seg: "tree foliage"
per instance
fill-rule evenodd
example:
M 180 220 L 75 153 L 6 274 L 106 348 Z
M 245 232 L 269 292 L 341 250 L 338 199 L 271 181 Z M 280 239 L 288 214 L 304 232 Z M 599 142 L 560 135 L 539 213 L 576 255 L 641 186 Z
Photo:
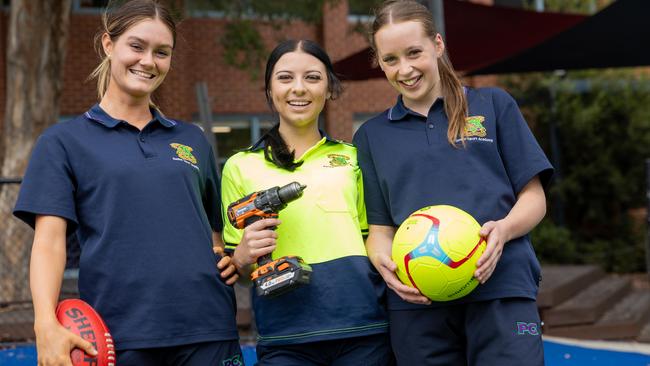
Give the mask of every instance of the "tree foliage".
M 224 60 L 229 65 L 244 70 L 248 70 L 253 78 L 257 77 L 260 68 L 263 64 L 268 52 L 263 42 L 258 28 L 260 24 L 270 25 L 274 29 L 279 31 L 293 21 L 301 21 L 312 24 L 321 22 L 323 14 L 323 8 L 326 3 L 335 4 L 340 0 L 276 0 L 272 1 L 264 0 L 195 0 L 187 2 L 187 9 L 189 13 L 216 12 L 230 21 L 226 24 L 224 33 L 219 41 L 224 48 Z
M 541 258 L 545 261 L 582 263 L 587 262 L 601 264 L 606 270 L 625 271 L 640 271 L 644 269 L 643 226 L 631 214 L 634 210 L 645 206 L 645 159 L 650 158 L 650 88 L 650 78 L 640 70 L 575 71 L 562 78 L 540 74 L 508 78 L 509 88 L 523 104 L 526 116 L 534 125 L 537 135 L 548 154 L 552 155 L 550 131 L 553 123 L 557 130 L 559 156 L 555 157 L 560 175 L 549 189 L 549 218 L 534 231 L 535 243 Z
M 615 0 L 544 0 L 544 10 L 548 12 L 572 13 L 581 14 L 591 14 L 611 4 Z M 529 0 L 527 4 L 527 8 L 533 9 L 535 6 L 535 1 Z

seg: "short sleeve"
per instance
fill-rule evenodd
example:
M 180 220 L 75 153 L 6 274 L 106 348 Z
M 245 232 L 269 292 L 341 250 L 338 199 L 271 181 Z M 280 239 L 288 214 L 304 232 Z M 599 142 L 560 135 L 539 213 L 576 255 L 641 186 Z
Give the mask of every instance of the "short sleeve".
M 223 229 L 223 225 L 221 205 L 220 192 L 219 194 L 220 184 L 214 154 L 212 149 L 210 146 L 209 153 L 209 161 L 206 178 L 205 191 L 203 197 L 203 203 L 209 222 L 214 232 L 221 232 Z
M 367 219 L 367 223 L 371 225 L 385 225 L 394 226 L 391 215 L 383 195 L 372 157 L 366 131 L 363 125 L 355 134 L 353 139 L 353 143 L 357 148 L 357 154 L 359 165 L 361 169 L 363 180 L 363 184 L 364 198 L 366 207 Z
M 226 250 L 234 250 L 242 238 L 243 231 L 234 227 L 227 219 L 227 208 L 231 203 L 241 199 L 244 195 L 241 188 L 238 183 L 240 178 L 236 167 L 230 159 L 225 165 L 222 173 L 221 186 L 222 215 L 224 219 L 223 234 L 223 239 L 225 244 Z
M 499 90 L 493 95 L 497 118 L 497 135 L 501 157 L 514 190 L 518 194 L 532 178 L 538 175 L 543 186 L 547 186 L 553 173 L 553 168 L 531 131 L 515 101 L 507 92 Z
M 35 144 L 27 169 L 22 182 L 19 194 L 13 213 L 17 217 L 32 227 L 35 225 L 35 219 L 37 215 L 49 215 L 62 217 L 68 221 L 67 230 L 68 234 L 74 232 L 78 225 L 78 220 L 75 207 L 75 197 L 76 185 L 74 176 L 65 148 L 58 137 L 50 135 L 42 134 Z

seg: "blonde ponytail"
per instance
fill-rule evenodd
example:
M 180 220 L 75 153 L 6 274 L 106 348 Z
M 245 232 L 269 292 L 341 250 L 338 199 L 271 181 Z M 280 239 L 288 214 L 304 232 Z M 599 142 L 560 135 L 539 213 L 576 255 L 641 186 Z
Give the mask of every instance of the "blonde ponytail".
M 438 67 L 440 76 L 441 92 L 444 99 L 445 111 L 449 121 L 449 125 L 447 133 L 448 142 L 456 147 L 456 142 L 459 138 L 464 146 L 466 118 L 468 114 L 468 105 L 464 89 L 445 51 L 443 55 L 438 59 Z M 413 0 L 387 0 L 375 12 L 375 18 L 369 33 L 369 40 L 376 59 L 376 52 L 375 35 L 385 25 L 409 21 L 415 21 L 421 23 L 426 36 L 434 41 L 438 33 L 435 27 L 431 13 L 425 6 Z

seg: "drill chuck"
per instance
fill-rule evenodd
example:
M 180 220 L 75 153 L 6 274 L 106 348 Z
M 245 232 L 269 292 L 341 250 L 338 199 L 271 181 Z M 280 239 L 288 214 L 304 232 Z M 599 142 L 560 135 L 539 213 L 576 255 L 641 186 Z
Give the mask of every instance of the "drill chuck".
M 300 184 L 296 182 L 293 182 L 281 187 L 274 187 L 261 192 L 258 195 L 255 199 L 255 207 L 266 213 L 277 213 L 286 207 L 288 203 L 300 197 L 306 186 Z
M 297 182 L 292 182 L 278 189 L 278 196 L 281 201 L 286 204 L 300 197 L 302 193 L 306 186 L 301 184 Z

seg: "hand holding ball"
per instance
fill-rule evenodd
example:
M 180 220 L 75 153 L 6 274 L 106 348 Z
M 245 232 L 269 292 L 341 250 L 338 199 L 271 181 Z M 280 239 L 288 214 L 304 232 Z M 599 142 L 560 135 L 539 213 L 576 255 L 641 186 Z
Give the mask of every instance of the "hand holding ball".
M 434 301 L 448 301 L 460 298 L 470 293 L 479 283 L 473 275 L 476 268 L 476 263 L 485 249 L 486 245 L 485 239 L 479 236 L 481 226 L 471 215 L 456 207 L 444 205 L 424 207 L 413 213 L 401 224 L 394 237 L 391 256 L 398 267 L 396 273 L 404 284 L 418 289 L 424 295 Z
M 87 354 L 76 347 L 71 353 L 71 358 L 73 366 L 115 366 L 115 355 L 112 337 L 107 327 L 99 315 L 90 305 L 83 301 L 78 299 L 70 299 L 61 301 L 57 307 L 56 312 L 57 319 L 64 327 L 85 340 L 93 344 L 98 353 L 96 357 Z

